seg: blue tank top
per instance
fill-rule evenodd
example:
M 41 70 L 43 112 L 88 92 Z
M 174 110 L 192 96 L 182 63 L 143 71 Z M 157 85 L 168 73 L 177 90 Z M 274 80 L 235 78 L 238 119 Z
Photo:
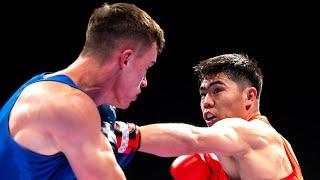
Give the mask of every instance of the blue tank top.
M 26 180 L 32 179 L 33 180 L 42 179 L 40 180 L 49 179 L 54 179 L 65 180 L 76 179 L 76 178 L 67 159 L 64 154 L 60 152 L 56 154 L 52 155 L 43 155 L 36 153 L 24 148 L 15 142 L 15 141 L 10 135 L 8 123 L 10 112 L 12 108 L 22 91 L 29 85 L 36 82 L 43 81 L 55 81 L 67 84 L 72 87 L 79 89 L 71 79 L 64 75 L 58 75 L 47 78 L 44 78 L 45 72 L 32 78 L 20 87 L 6 103 L 2 108 L 0 112 L 0 180 L 6 179 L 11 180 L 21 179 Z

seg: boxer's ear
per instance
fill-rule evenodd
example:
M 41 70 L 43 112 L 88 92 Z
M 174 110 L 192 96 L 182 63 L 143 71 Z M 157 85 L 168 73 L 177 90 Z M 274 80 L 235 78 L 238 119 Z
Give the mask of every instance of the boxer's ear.
M 119 64 L 121 69 L 125 68 L 129 63 L 129 62 L 133 57 L 134 52 L 133 51 L 132 49 L 126 49 L 123 51 L 122 52 L 119 58 Z
M 254 102 L 256 102 L 257 95 L 257 91 L 255 87 L 249 87 L 244 90 L 246 100 L 245 98 L 245 107 L 247 111 L 251 106 L 252 106 Z

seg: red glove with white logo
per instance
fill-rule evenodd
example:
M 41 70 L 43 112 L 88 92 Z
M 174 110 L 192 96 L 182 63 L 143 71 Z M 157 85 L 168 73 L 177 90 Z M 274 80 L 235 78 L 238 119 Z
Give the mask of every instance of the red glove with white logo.
M 140 131 L 138 126 L 132 123 L 127 123 L 119 121 L 116 121 L 114 125 L 114 132 L 116 136 L 117 141 L 118 153 L 128 154 L 132 153 L 136 151 L 140 148 L 141 138 Z

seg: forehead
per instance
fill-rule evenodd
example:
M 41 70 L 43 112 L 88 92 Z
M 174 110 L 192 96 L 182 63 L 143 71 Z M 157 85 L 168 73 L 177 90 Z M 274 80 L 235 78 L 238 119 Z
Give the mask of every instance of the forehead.
M 145 51 L 143 55 L 142 56 L 143 61 L 144 59 L 144 63 L 145 63 L 149 66 L 151 66 L 156 63 L 156 60 L 158 51 L 156 43 L 153 43 L 151 47 L 152 48 L 149 48 L 146 50 Z
M 216 73 L 218 74 L 213 74 L 209 75 L 201 81 L 201 85 L 199 86 L 206 86 L 214 82 L 218 82 L 217 83 L 219 82 L 227 84 L 227 83 L 231 81 L 225 73 Z

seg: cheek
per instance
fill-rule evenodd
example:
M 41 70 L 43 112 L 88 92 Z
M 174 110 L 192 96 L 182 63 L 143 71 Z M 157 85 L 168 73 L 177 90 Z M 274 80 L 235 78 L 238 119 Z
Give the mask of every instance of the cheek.
M 144 76 L 142 71 L 138 71 L 140 70 L 138 68 L 137 71 L 136 71 L 130 75 L 129 80 L 130 81 L 132 81 L 128 83 L 137 83 L 142 81 Z
M 200 102 L 200 106 L 201 110 L 205 109 L 203 107 L 203 99 L 201 99 Z
M 218 109 L 225 112 L 228 111 L 234 111 L 239 105 L 239 99 L 234 96 L 225 96 L 224 98 L 220 98 L 216 99 L 216 104 L 215 104 Z
M 204 108 L 204 104 L 203 101 L 200 101 L 200 107 L 202 114 L 206 108 Z
M 145 78 L 145 74 L 141 73 L 137 73 L 135 77 L 131 78 L 131 82 L 128 83 L 131 83 L 132 86 L 134 86 L 134 88 L 139 88 L 142 84 Z
M 241 108 L 243 104 L 243 98 L 242 100 L 241 96 L 235 96 L 235 97 L 228 99 L 230 100 L 225 102 L 224 106 L 229 107 L 230 110 L 233 111 L 238 111 L 240 108 L 241 110 Z

